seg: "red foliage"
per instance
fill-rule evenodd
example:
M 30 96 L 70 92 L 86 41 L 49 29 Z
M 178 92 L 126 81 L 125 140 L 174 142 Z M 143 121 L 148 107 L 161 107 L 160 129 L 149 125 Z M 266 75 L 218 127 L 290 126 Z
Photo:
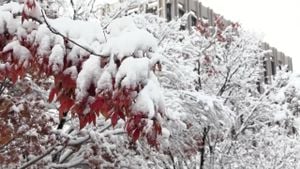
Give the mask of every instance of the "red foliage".
M 19 62 L 18 57 L 13 57 L 13 51 L 9 51 L 1 54 L 0 62 L 11 64 L 9 70 L 0 70 L 2 72 L 7 72 L 4 76 L 1 73 L 0 79 L 7 77 L 14 83 L 20 78 L 24 77 L 25 73 L 31 73 L 33 77 L 48 76 L 54 76 L 54 84 L 50 91 L 48 101 L 50 102 L 55 101 L 60 103 L 59 112 L 62 119 L 63 114 L 71 111 L 73 115 L 79 118 L 79 123 L 80 129 L 91 123 L 96 124 L 96 117 L 100 115 L 104 116 L 106 119 L 110 119 L 113 126 L 117 126 L 118 120 L 123 119 L 126 123 L 126 130 L 135 142 L 141 135 L 146 134 L 148 142 L 152 145 L 156 145 L 156 139 L 158 134 L 161 134 L 161 128 L 159 123 L 154 120 L 151 132 L 149 133 L 143 133 L 144 126 L 146 126 L 148 118 L 143 111 L 137 114 L 132 113 L 131 108 L 136 99 L 132 97 L 132 93 L 139 93 L 144 85 L 142 84 L 137 84 L 137 89 L 114 88 L 107 91 L 102 91 L 96 94 L 96 87 L 92 82 L 88 89 L 88 96 L 77 101 L 75 92 L 76 86 L 76 79 L 69 74 L 63 73 L 66 69 L 72 66 L 76 66 L 78 72 L 82 71 L 82 63 L 90 56 L 82 56 L 80 60 L 74 64 L 67 61 L 66 57 L 69 53 L 65 53 L 63 69 L 59 72 L 52 70 L 52 65 L 49 65 L 49 56 L 37 56 L 37 52 L 40 45 L 27 41 L 28 37 L 18 37 L 14 34 L 0 34 L 0 46 L 3 47 L 12 41 L 19 40 L 20 45 L 30 50 L 31 58 L 25 61 L 29 64 L 26 66 Z M 25 5 L 26 10 L 33 10 L 37 5 L 35 0 L 26 0 L 24 5 Z M 109 62 L 108 58 L 100 59 L 101 63 L 99 67 L 104 68 Z M 24 20 L 31 20 L 23 9 L 23 11 L 20 22 Z M 68 39 L 65 38 L 65 48 L 71 48 L 74 46 L 68 46 Z M 114 86 L 115 79 L 112 77 L 112 86 Z M 118 61 L 117 65 L 122 64 L 122 61 Z M 40 23 L 33 23 L 38 27 Z M 49 49 L 49 55 L 50 55 L 52 49 Z M 160 65 L 157 66 L 161 69 Z

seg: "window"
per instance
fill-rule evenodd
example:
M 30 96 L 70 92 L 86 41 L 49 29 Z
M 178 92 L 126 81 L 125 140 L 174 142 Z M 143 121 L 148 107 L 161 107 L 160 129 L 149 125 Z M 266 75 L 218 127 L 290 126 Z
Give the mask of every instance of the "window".
M 275 62 L 273 61 L 271 61 L 272 71 L 272 75 L 275 75 L 276 73 L 276 69 Z
M 278 64 L 279 70 L 282 70 L 282 66 L 280 65 L 282 65 L 282 61 L 278 61 Z
M 197 18 L 195 16 L 191 16 L 191 24 L 192 26 L 196 26 L 197 22 Z
M 264 75 L 264 80 L 266 84 L 268 84 L 268 80 L 267 71 L 267 62 L 265 61 L 263 61 Z
M 157 13 L 157 8 L 155 7 L 153 8 L 148 8 L 146 9 L 146 13 L 150 13 L 155 14 Z
M 179 10 L 179 17 L 182 17 L 184 15 L 185 11 L 181 8 Z
M 259 81 L 256 82 L 257 87 L 257 91 L 260 93 L 262 93 L 262 89 L 261 85 Z
M 166 8 L 166 15 L 167 21 L 170 21 L 172 19 L 171 14 L 171 3 L 167 3 Z

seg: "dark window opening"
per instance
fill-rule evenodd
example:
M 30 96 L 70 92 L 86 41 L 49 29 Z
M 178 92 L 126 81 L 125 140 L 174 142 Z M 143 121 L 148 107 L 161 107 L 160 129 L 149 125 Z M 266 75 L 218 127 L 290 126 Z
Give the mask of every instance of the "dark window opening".
M 170 21 L 172 19 L 171 14 L 171 3 L 168 3 L 166 6 L 166 15 L 167 21 Z
M 273 61 L 271 62 L 272 70 L 272 75 L 275 75 L 276 73 L 276 69 L 275 62 Z
M 184 15 L 185 11 L 181 8 L 179 10 L 179 17 L 182 17 Z M 186 29 L 186 25 L 182 24 L 181 23 L 179 31 L 180 30 L 185 30 Z
M 146 13 L 158 14 L 157 13 L 157 8 L 155 7 L 153 8 L 148 8 L 146 9 Z
M 182 17 L 184 15 L 185 11 L 183 9 L 179 9 L 179 17 Z
M 268 84 L 268 80 L 267 71 L 267 62 L 265 61 L 263 61 L 264 75 L 264 80 L 266 84 Z
M 282 62 L 280 61 L 278 61 L 278 64 L 279 70 L 282 70 Z
M 193 16 L 191 16 L 191 24 L 192 26 L 196 26 L 197 22 L 197 18 Z
M 262 90 L 260 82 L 258 82 L 260 81 L 256 82 L 257 87 L 257 91 L 260 93 L 262 93 Z

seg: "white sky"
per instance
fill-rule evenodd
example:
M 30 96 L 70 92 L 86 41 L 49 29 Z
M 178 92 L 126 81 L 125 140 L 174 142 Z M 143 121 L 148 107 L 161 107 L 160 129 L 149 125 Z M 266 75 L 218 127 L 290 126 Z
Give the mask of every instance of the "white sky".
M 291 56 L 293 59 L 293 64 L 294 72 L 300 73 L 300 5 L 300 0 L 200 0 L 204 6 L 207 6 L 211 8 L 217 13 L 221 14 L 227 19 L 234 21 L 238 21 L 243 27 L 243 28 L 263 34 L 263 40 L 267 42 L 272 46 L 276 47 L 280 51 L 284 52 L 286 56 Z

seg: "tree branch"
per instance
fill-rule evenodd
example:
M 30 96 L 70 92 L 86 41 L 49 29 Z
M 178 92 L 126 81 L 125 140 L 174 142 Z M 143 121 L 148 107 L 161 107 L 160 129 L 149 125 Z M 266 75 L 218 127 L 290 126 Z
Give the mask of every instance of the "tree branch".
M 20 169 L 24 169 L 34 164 L 45 157 L 46 156 L 50 154 L 54 149 L 55 151 L 55 149 L 58 145 L 58 143 L 55 144 L 40 156 L 37 157 L 31 160 L 20 167 Z
M 97 53 L 96 53 L 92 50 L 87 47 L 84 46 L 69 38 L 64 35 L 58 31 L 53 27 L 48 23 L 50 22 L 48 22 L 43 10 L 41 10 L 43 19 L 44 19 L 45 24 L 46 24 L 48 29 L 54 34 L 58 35 L 74 44 L 79 47 L 83 49 L 93 55 L 103 58 L 107 58 L 109 56 L 104 56 Z
M 5 77 L 3 81 L 2 83 L 1 81 L 0 90 L 0 97 L 4 91 L 6 87 L 6 83 L 8 83 L 6 81 L 7 77 Z

